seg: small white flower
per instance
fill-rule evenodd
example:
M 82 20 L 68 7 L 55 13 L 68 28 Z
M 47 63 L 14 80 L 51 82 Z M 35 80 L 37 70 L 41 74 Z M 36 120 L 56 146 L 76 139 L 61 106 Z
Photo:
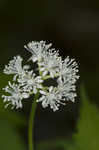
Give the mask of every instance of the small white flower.
M 23 58 L 20 56 L 15 56 L 17 57 L 13 57 L 15 58 L 9 62 L 8 67 L 6 64 L 4 71 L 5 74 L 13 74 L 14 76 L 13 80 L 15 81 L 17 77 L 18 76 L 19 76 L 25 73 L 25 71 L 29 69 L 29 67 L 30 66 L 26 65 L 22 68 L 22 64 Z
M 77 96 L 75 92 L 76 88 L 76 87 L 71 81 L 61 80 L 61 78 L 58 78 L 57 83 L 58 81 L 58 87 L 57 87 L 60 94 L 65 100 L 65 101 L 69 101 L 69 100 L 73 102 L 75 101 L 75 97 Z
M 6 64 L 4 71 L 5 74 L 13 74 L 22 73 L 23 69 L 22 68 L 22 61 L 23 59 L 19 56 L 15 57 L 14 58 L 14 59 L 9 62 L 8 67 Z
M 7 96 L 3 95 L 2 97 L 4 98 L 4 102 L 8 102 L 8 105 L 7 103 L 6 107 L 11 104 L 12 106 L 12 110 L 15 106 L 17 108 L 15 109 L 22 108 L 22 99 L 24 98 L 28 98 L 29 96 L 30 95 L 26 92 L 23 92 L 20 87 L 20 86 L 16 84 L 11 84 L 9 81 L 9 85 L 4 88 L 5 92 L 9 93 L 11 95 Z
M 32 57 L 29 59 L 32 59 L 34 63 L 35 62 L 38 60 L 40 61 L 40 59 L 41 61 L 44 56 L 46 52 L 51 46 L 53 44 L 46 44 L 46 42 L 45 41 L 35 42 L 37 41 L 33 41 L 31 42 L 26 46 L 27 45 L 24 46 L 28 51 L 32 53 Z
M 49 87 L 48 91 L 45 92 L 41 90 L 40 93 L 43 95 L 36 101 L 38 102 L 42 102 L 42 107 L 45 108 L 49 106 L 50 106 L 51 109 L 53 109 L 53 111 L 57 111 L 59 108 L 60 104 L 66 105 L 65 104 L 64 102 L 63 104 L 64 99 L 62 99 L 62 94 L 60 94 L 60 90 L 59 92 L 58 88 L 52 86 L 50 87 Z
M 37 78 L 34 73 L 32 72 L 34 71 L 29 71 L 25 74 L 23 75 L 25 76 L 20 76 L 18 80 L 19 84 L 23 87 L 23 91 L 28 91 L 29 93 L 33 92 L 35 95 L 37 93 L 37 89 L 41 89 L 42 87 L 41 83 L 43 83 L 43 79 L 42 81 L 41 76 L 37 76 Z
M 65 80 L 67 81 L 65 82 L 72 82 L 73 85 L 75 83 L 78 78 L 79 80 L 79 75 L 77 74 L 79 70 L 78 71 L 78 66 L 74 59 L 70 59 L 68 55 L 67 59 L 66 57 L 65 60 L 60 63 L 59 68 L 59 77 Z
M 54 78 L 59 71 L 59 66 L 61 62 L 61 57 L 59 57 L 58 51 L 57 53 L 54 49 L 50 49 L 52 50 L 49 50 L 49 53 L 48 51 L 44 57 L 44 61 L 42 62 L 40 62 L 38 63 L 40 67 L 40 71 L 43 72 L 42 75 L 45 76 L 48 74 L 50 74 L 51 78 Z

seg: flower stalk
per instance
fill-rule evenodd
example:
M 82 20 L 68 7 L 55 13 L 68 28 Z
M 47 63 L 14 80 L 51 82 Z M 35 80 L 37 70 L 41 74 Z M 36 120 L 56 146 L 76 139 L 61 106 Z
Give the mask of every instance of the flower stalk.
M 30 114 L 29 120 L 28 131 L 28 140 L 29 150 L 34 150 L 34 139 L 33 135 L 34 131 L 34 123 L 36 110 L 37 104 L 36 100 L 38 99 L 39 95 L 39 93 L 37 93 L 34 98 L 31 109 Z

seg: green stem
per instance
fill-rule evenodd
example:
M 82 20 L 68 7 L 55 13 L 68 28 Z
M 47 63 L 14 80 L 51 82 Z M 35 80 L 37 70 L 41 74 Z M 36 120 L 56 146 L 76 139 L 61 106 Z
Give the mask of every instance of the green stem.
M 39 93 L 37 93 L 34 98 L 31 109 L 29 120 L 28 134 L 28 138 L 29 150 L 34 150 L 34 141 L 33 136 L 34 130 L 33 132 L 34 128 L 34 121 L 36 109 L 37 104 L 36 100 L 38 99 Z

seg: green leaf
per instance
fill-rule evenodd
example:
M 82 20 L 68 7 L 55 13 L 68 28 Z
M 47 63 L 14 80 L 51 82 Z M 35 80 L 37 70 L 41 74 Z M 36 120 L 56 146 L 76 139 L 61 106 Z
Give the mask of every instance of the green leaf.
M 99 148 L 99 111 L 97 107 L 96 108 L 95 104 L 90 103 L 90 101 L 88 99 L 87 95 L 83 86 L 81 88 L 81 93 L 82 105 L 80 109 L 80 117 L 78 121 L 77 129 L 78 129 L 77 133 L 74 135 L 73 136 L 74 140 L 74 144 L 73 145 L 69 145 L 68 147 L 65 146 L 65 150 L 66 148 L 69 150 L 78 150 L 76 149 L 83 150 L 98 150 Z
M 97 107 L 96 108 L 95 104 L 90 103 L 90 101 L 89 101 L 84 88 L 85 87 L 81 87 L 81 91 L 82 105 L 80 112 L 80 120 L 79 118 L 77 129 L 78 127 L 78 133 L 74 136 L 75 138 L 77 147 L 82 150 L 84 149 L 85 150 L 98 150 L 99 148 L 99 111 Z M 74 150 L 74 148 L 72 149 Z

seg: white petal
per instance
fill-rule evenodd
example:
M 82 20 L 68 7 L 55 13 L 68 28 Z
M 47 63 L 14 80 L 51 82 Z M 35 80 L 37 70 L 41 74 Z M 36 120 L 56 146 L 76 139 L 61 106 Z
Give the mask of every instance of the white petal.
M 44 94 L 42 97 L 37 100 L 37 102 L 40 102 L 43 101 L 45 98 Z
M 45 69 L 46 68 L 42 67 L 41 66 L 40 71 L 44 71 Z
M 52 92 L 53 88 L 53 86 L 50 86 L 49 91 L 50 92 Z
M 46 95 L 46 92 L 41 90 L 39 92 L 44 95 Z
M 37 57 L 32 57 L 33 62 L 36 62 L 37 61 Z
M 53 79 L 55 75 L 56 74 L 51 71 L 50 72 L 50 75 Z
M 37 92 L 37 90 L 35 86 L 33 89 L 34 94 L 38 93 Z
M 48 71 L 46 70 L 45 70 L 42 75 L 44 76 L 47 75 Z
M 23 98 L 29 98 L 29 94 L 27 93 L 22 93 Z

